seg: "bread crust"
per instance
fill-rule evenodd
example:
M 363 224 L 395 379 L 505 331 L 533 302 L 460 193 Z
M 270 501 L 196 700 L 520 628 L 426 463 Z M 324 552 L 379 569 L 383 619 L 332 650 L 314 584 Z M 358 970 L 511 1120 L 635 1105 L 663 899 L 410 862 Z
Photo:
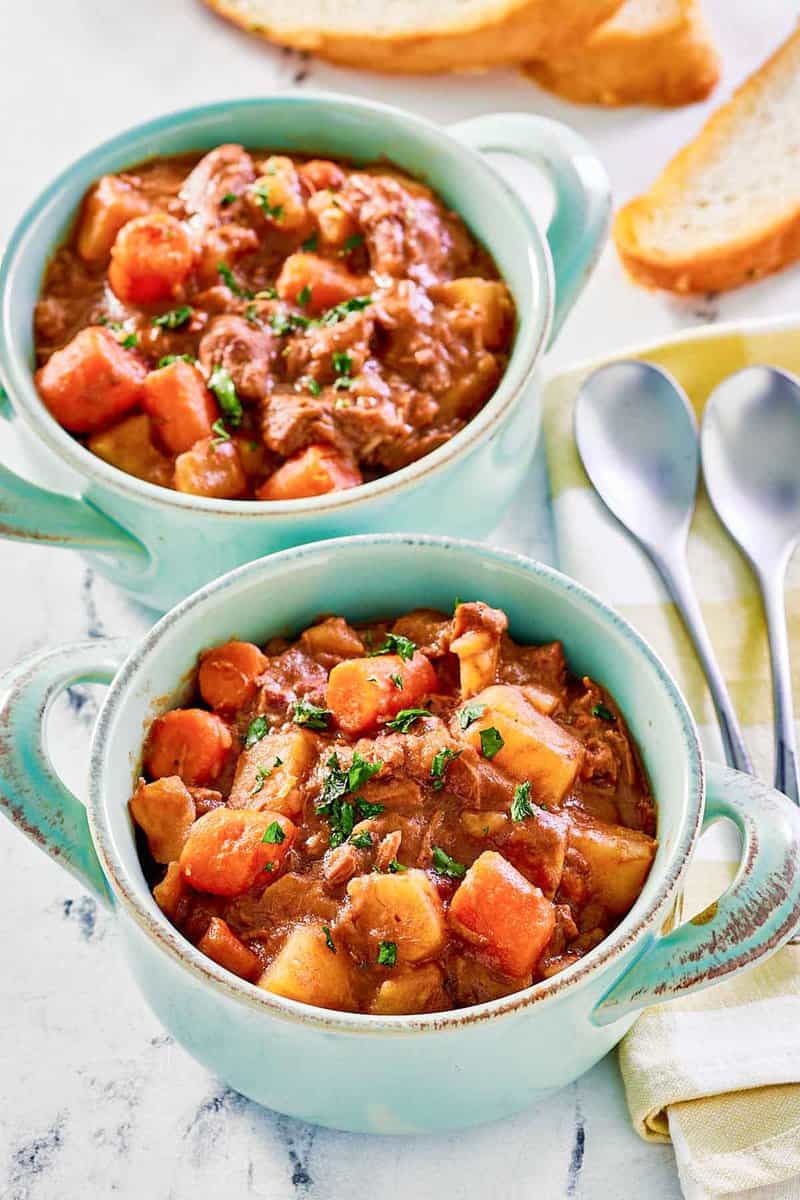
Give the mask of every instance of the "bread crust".
M 267 12 L 256 22 L 244 12 L 238 0 L 204 0 L 208 5 L 221 16 L 249 31 L 279 44 L 306 51 L 340 64 L 387 73 L 425 73 L 480 69 L 519 62 L 532 57 L 559 52 L 583 42 L 592 30 L 612 16 L 623 0 L 510 0 L 492 5 L 493 10 L 479 23 L 446 26 L 418 34 L 376 34 L 367 29 L 355 34 L 334 29 L 277 28 L 270 23 Z M 270 0 L 262 0 L 266 11 Z
M 673 19 L 641 32 L 624 28 L 624 10 L 592 32 L 583 46 L 540 62 L 527 63 L 524 71 L 542 86 L 573 102 L 613 107 L 628 104 L 641 104 L 664 107 L 683 105 L 707 98 L 719 79 L 719 60 L 698 0 L 679 0 L 679 9 Z M 627 0 L 632 6 L 637 0 Z
M 682 293 L 692 293 L 729 290 L 775 272 L 800 258 L 800 206 L 788 210 L 755 233 L 751 232 L 688 256 L 677 257 L 640 244 L 637 220 L 658 208 L 660 204 L 673 202 L 684 182 L 704 160 L 708 147 L 725 138 L 735 137 L 738 113 L 763 89 L 768 87 L 773 76 L 784 69 L 784 56 L 796 55 L 800 47 L 800 30 L 799 26 L 768 60 L 738 88 L 729 101 L 713 113 L 698 135 L 671 160 L 649 191 L 625 205 L 617 214 L 613 228 L 613 237 L 623 264 L 634 279 L 646 286 Z

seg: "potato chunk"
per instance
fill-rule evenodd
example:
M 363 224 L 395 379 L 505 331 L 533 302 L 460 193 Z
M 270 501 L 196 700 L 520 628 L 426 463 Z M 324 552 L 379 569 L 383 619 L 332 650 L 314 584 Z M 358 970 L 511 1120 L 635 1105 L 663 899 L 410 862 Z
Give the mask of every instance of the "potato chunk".
M 130 802 L 130 809 L 134 820 L 146 835 L 150 852 L 157 863 L 168 864 L 179 858 L 196 815 L 195 803 L 187 787 L 178 776 L 167 776 L 150 783 L 140 780 L 136 790 Z
M 480 754 L 482 747 L 480 732 L 495 729 L 502 739 L 503 745 L 492 757 L 492 763 L 518 781 L 531 781 L 534 800 L 546 806 L 558 806 L 572 786 L 582 763 L 584 753 L 582 744 L 560 725 L 534 708 L 517 688 L 510 685 L 500 685 L 473 696 L 472 704 L 485 703 L 485 711 L 468 729 L 465 736 Z
M 153 896 L 159 907 L 172 922 L 177 924 L 182 900 L 188 895 L 190 890 L 184 880 L 179 862 L 171 862 L 162 881 L 153 888 Z
M 397 944 L 397 962 L 414 963 L 435 956 L 442 949 L 445 938 L 445 924 L 442 903 L 433 884 L 423 870 L 413 869 L 401 874 L 376 874 L 359 876 L 350 881 L 347 889 L 351 907 L 351 920 L 356 933 L 368 942 L 371 959 L 375 960 L 378 943 L 388 940 Z
M 476 277 L 463 277 L 437 284 L 429 290 L 433 299 L 450 306 L 461 308 L 470 308 L 480 315 L 484 344 L 489 349 L 502 347 L 508 339 L 513 322 L 514 308 L 508 290 L 502 282 Z
M 592 871 L 588 894 L 615 915 L 623 915 L 631 908 L 641 891 L 650 869 L 657 846 L 656 840 L 637 830 L 593 820 L 589 815 L 573 816 L 569 834 L 569 843 L 586 859 Z
M 453 620 L 453 639 L 449 648 L 460 660 L 460 695 L 465 699 L 494 683 L 497 671 L 502 637 L 508 623 L 505 614 L 480 602 L 458 604 Z
M 89 438 L 87 444 L 92 453 L 121 470 L 136 477 L 164 487 L 170 487 L 173 476 L 173 465 L 171 459 L 160 452 L 153 442 L 153 427 L 151 418 L 143 413 L 130 416 L 105 430 L 94 434 Z
M 393 974 L 380 985 L 370 1006 L 370 1012 L 374 1014 L 393 1015 L 441 1011 L 449 1007 L 450 1003 L 444 990 L 441 969 L 433 962 L 418 967 L 410 968 Z
M 300 787 L 316 758 L 316 740 L 313 734 L 302 728 L 295 728 L 283 733 L 268 735 L 243 752 L 239 758 L 228 802 L 230 808 L 270 809 L 292 817 L 299 815 L 303 807 L 303 797 Z
M 279 953 L 258 981 L 258 986 L 265 990 L 286 998 L 323 1008 L 352 1011 L 357 1008 L 350 977 L 349 961 L 342 948 L 332 951 L 327 942 L 325 932 L 321 925 L 298 925 L 292 931 Z

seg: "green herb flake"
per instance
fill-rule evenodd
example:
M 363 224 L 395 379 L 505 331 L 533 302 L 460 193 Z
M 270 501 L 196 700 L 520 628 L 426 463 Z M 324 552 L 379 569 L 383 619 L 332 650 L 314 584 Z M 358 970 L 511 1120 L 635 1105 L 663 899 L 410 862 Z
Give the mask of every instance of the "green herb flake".
M 352 371 L 352 358 L 348 352 L 344 351 L 334 351 L 332 358 L 333 367 L 337 375 L 349 376 Z
M 362 234 L 354 234 L 347 238 L 343 245 L 341 253 L 345 255 L 349 254 L 363 244 L 364 238 Z
M 360 821 L 384 812 L 384 806 L 380 804 L 371 804 L 356 795 L 349 799 L 350 794 L 365 783 L 382 769 L 382 760 L 370 763 L 355 751 L 349 770 L 342 770 L 337 754 L 333 752 L 327 762 L 329 772 L 324 781 L 320 799 L 315 811 L 328 819 L 331 830 L 329 844 L 333 848 L 341 844 L 349 838 L 356 822 L 356 815 Z
M 265 781 L 272 774 L 272 769 L 259 766 L 256 771 L 254 784 L 249 794 L 251 796 L 257 795 L 263 788 Z
M 399 862 L 395 856 L 387 865 L 387 872 L 392 874 L 399 873 L 404 873 L 409 869 Z
M 208 386 L 215 395 L 219 403 L 223 415 L 232 427 L 237 428 L 241 423 L 243 415 L 243 409 L 230 373 L 222 367 L 217 367 L 212 373 L 208 381 Z
M 198 360 L 192 354 L 169 354 L 159 358 L 157 366 L 161 368 L 168 366 L 177 361 L 183 361 L 196 366 Z
M 397 731 L 404 734 L 408 733 L 412 725 L 419 719 L 423 717 L 429 717 L 431 714 L 429 710 L 425 708 L 410 708 L 399 711 L 395 718 L 386 722 L 386 727 Z
M 378 964 L 384 966 L 392 968 L 397 964 L 397 944 L 392 941 L 381 941 L 379 945 L 377 959 Z
M 254 298 L 260 300 L 277 299 L 278 295 L 277 291 L 273 286 L 269 286 L 256 292 Z
M 253 299 L 255 294 L 251 291 L 241 287 L 236 280 L 231 268 L 224 262 L 217 263 L 217 271 L 225 284 L 234 295 L 248 299 Z
M 120 343 L 123 348 L 128 349 L 132 349 L 138 347 L 138 337 L 135 331 L 127 334 L 124 338 L 122 338 Z
M 335 391 L 344 390 L 348 390 L 353 386 L 354 380 L 347 376 L 337 376 L 333 385 Z
M 254 718 L 250 723 L 247 730 L 244 743 L 245 749 L 249 749 L 264 737 L 269 732 L 269 725 L 265 716 L 261 715 Z
M 486 709 L 486 704 L 480 703 L 467 704 L 462 707 L 458 714 L 458 722 L 461 729 L 466 730 L 471 724 L 482 716 Z
M 319 236 L 316 231 L 311 234 L 309 238 L 302 242 L 301 247 L 302 250 L 308 252 L 313 252 L 317 250 L 319 241 Z
M 236 202 L 239 198 L 236 193 L 231 192 L 227 192 L 221 199 L 221 206 L 226 207 Z
M 327 310 L 320 316 L 320 324 L 327 326 L 335 324 L 344 319 L 351 313 L 363 310 L 373 301 L 371 296 L 351 298 Z
M 298 725 L 307 727 L 316 730 L 326 730 L 331 714 L 330 710 L 317 706 L 304 699 L 299 699 L 294 705 L 293 722 Z
M 404 661 L 411 661 L 417 649 L 416 644 L 405 636 L 389 633 L 380 647 L 369 652 L 369 657 L 380 656 L 386 654 L 396 654 Z
M 280 844 L 284 842 L 286 837 L 285 831 L 277 820 L 273 820 L 267 827 L 264 832 L 262 839 L 262 843 L 273 844 Z
M 430 770 L 434 790 L 441 790 L 444 786 L 446 772 L 451 762 L 460 756 L 462 752 L 461 750 L 455 751 L 445 747 L 436 754 L 433 759 Z
M 349 839 L 351 844 L 358 849 L 370 849 L 372 846 L 372 835 L 368 830 L 353 834 Z
M 245 314 L 246 319 L 251 323 L 256 324 L 258 323 L 258 310 L 257 306 L 254 302 L 250 302 L 246 307 Z
M 502 748 L 504 744 L 504 740 L 498 730 L 494 727 L 490 727 L 480 731 L 480 735 L 481 751 L 483 756 L 488 759 L 492 759 Z
M 592 715 L 601 719 L 607 722 L 615 722 L 616 718 L 613 712 L 605 705 L 600 702 L 592 707 Z
M 404 690 L 404 685 L 402 677 L 398 674 L 391 674 L 390 679 L 394 686 L 399 690 Z
M 531 785 L 530 781 L 526 781 L 517 785 L 514 792 L 510 810 L 511 821 L 518 822 L 534 814 L 534 807 L 531 797 Z
M 278 335 L 283 336 L 297 329 L 306 329 L 311 323 L 309 318 L 299 314 L 283 311 L 280 312 L 274 313 L 270 320 L 270 326 Z
M 310 285 L 306 284 L 300 290 L 297 295 L 297 303 L 301 308 L 305 308 L 311 300 L 312 294 L 312 289 Z
M 439 846 L 432 846 L 432 865 L 437 874 L 454 879 L 462 879 L 466 873 L 466 866 L 456 861 Z
M 212 425 L 212 432 L 216 435 L 212 440 L 212 446 L 217 446 L 232 439 L 229 431 L 228 431 L 222 418 L 218 418 Z
M 325 937 L 326 946 L 332 953 L 336 954 L 337 950 L 330 929 L 326 924 L 322 926 Z
M 189 322 L 193 314 L 193 309 L 190 305 L 185 305 L 166 312 L 152 319 L 152 324 L 157 327 L 173 330 L 180 328 Z
M 306 383 L 307 388 L 312 396 L 317 397 L 320 395 L 322 389 L 318 381 L 312 377 L 308 377 Z

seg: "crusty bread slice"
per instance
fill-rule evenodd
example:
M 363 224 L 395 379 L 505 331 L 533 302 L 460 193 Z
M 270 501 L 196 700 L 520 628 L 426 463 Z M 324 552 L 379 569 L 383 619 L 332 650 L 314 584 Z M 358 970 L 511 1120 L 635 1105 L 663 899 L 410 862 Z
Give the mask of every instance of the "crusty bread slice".
M 379 71 L 420 73 L 490 67 L 554 53 L 584 41 L 592 29 L 612 15 L 622 0 L 406 0 L 205 0 L 218 13 L 246 29 L 275 42 L 315 53 L 338 63 Z
M 613 233 L 622 261 L 635 279 L 647 285 L 687 293 L 730 289 L 784 267 L 800 256 L 800 28 L 763 64 L 709 120 L 699 134 L 668 165 L 648 192 L 626 205 L 617 215 Z
M 543 86 L 572 101 L 612 106 L 631 104 L 670 106 L 690 103 L 707 97 L 719 78 L 719 62 L 698 0 L 626 0 L 615 15 L 592 32 L 583 45 L 526 66 L 526 72 Z

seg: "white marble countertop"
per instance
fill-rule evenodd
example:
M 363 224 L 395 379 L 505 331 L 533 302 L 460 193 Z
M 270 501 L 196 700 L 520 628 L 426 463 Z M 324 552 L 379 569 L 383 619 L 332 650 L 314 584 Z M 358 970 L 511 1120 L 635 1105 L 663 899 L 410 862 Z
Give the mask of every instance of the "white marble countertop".
M 315 1129 L 258 1108 L 214 1080 L 167 1037 L 143 1003 L 118 953 L 112 922 L 70 878 L 3 822 L 0 826 L 0 896 L 4 953 L 0 981 L 0 1195 L 9 1200 L 120 1200 L 260 1197 L 269 1200 L 390 1200 L 446 1194 L 453 1200 L 493 1195 L 509 1200 L 612 1200 L 643 1195 L 658 1200 L 680 1196 L 671 1149 L 643 1144 L 630 1130 L 615 1059 L 609 1058 L 570 1088 L 512 1121 L 451 1137 L 380 1140 Z M 27 201 L 67 162 L 97 141 L 140 119 L 196 102 L 290 87 L 319 87 L 387 100 L 444 121 L 493 110 L 535 110 L 571 122 L 591 140 L 608 166 L 618 203 L 638 191 L 700 122 L 705 105 L 672 112 L 586 110 L 560 103 L 510 72 L 436 80 L 379 79 L 273 51 L 222 25 L 195 0 L 137 0 L 61 0 L 56 4 L 8 4 L 4 13 L 0 88 L 5 164 L 0 192 L 0 240 L 6 237 Z M 0 542 L 1 668 L 37 647 L 88 637 L 141 633 L 152 620 L 68 552 Z M 556 366 L 703 322 L 800 311 L 800 268 L 718 300 L 680 301 L 644 293 L 627 283 L 610 248 L 550 357 Z M 726 68 L 718 96 L 727 93 L 791 27 L 796 6 L 787 0 L 708 0 Z M 54 713 L 65 778 L 79 790 L 98 690 L 81 687 Z M 532 479 L 494 540 L 529 552 L 548 553 L 541 475 Z M 5 429 L 0 453 L 4 462 L 14 455 Z

